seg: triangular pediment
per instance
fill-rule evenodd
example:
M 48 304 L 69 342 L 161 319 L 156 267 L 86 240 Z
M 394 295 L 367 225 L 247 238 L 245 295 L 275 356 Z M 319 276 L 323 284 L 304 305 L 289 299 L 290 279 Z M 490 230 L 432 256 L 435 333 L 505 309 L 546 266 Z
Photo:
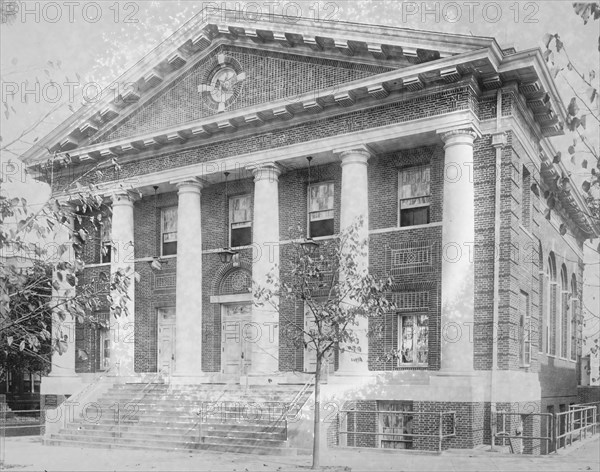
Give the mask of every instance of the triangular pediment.
M 342 113 L 335 108 L 362 108 L 372 106 L 394 94 L 419 94 L 426 88 L 472 78 L 483 89 L 495 89 L 508 82 L 516 82 L 531 106 L 544 136 L 560 133 L 565 110 L 539 51 L 501 51 L 495 39 L 352 23 L 317 21 L 302 19 L 292 22 L 287 18 L 274 16 L 248 21 L 231 11 L 219 11 L 196 16 L 109 86 L 102 99 L 79 110 L 25 154 L 24 161 L 31 167 L 48 159 L 48 150 L 69 165 L 114 158 L 181 144 L 190 147 L 217 134 L 283 120 L 306 120 L 309 114 Z
M 284 99 L 292 103 L 300 96 L 312 91 L 317 92 L 324 89 L 334 90 L 348 83 L 393 70 L 390 65 L 381 65 L 298 55 L 276 51 L 222 44 L 200 59 L 142 103 L 134 107 L 130 114 L 115 120 L 115 124 L 92 140 L 92 144 L 147 134 L 212 117 L 216 119 L 225 112 L 247 109 Z M 221 91 L 219 75 L 230 78 L 227 90 Z
M 232 12 L 200 13 L 109 86 L 102 99 L 79 110 L 23 156 L 28 165 L 47 158 L 46 149 L 56 153 L 71 152 L 91 145 L 141 133 L 168 128 L 260 102 L 301 95 L 312 90 L 319 91 L 390 71 L 397 70 L 496 46 L 493 39 L 452 35 L 378 26 L 302 19 L 292 22 L 287 18 L 274 16 L 249 22 Z M 213 109 L 198 90 L 217 63 L 215 59 L 220 53 L 235 57 L 242 69 L 248 71 L 237 99 L 224 109 Z M 261 70 L 261 63 L 269 63 Z

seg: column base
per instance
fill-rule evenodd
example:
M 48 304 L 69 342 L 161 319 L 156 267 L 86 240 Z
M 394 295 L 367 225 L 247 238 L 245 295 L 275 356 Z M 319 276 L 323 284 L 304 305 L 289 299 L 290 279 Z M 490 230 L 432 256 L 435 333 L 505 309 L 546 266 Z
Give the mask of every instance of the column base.
M 240 376 L 240 385 L 266 385 L 279 384 L 285 382 L 286 376 L 282 373 L 279 372 L 274 374 L 250 373 L 246 376 Z
M 40 395 L 72 395 L 80 391 L 84 384 L 82 380 L 78 375 L 74 374 L 75 375 L 52 375 L 42 378 L 40 389 Z
M 343 371 L 338 370 L 334 374 L 329 376 L 326 383 L 333 384 L 359 384 L 370 381 L 375 377 L 376 372 L 372 372 L 367 370 L 361 371 L 349 370 Z
M 198 373 L 196 372 L 177 372 L 171 374 L 168 380 L 172 384 L 176 385 L 193 384 L 211 383 L 214 377 L 214 373 L 206 372 L 208 373 L 202 372 Z

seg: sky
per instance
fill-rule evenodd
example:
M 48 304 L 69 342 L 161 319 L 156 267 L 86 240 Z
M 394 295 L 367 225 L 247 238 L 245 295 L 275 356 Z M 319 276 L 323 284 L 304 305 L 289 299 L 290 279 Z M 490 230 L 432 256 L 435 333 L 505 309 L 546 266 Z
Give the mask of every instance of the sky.
M 131 66 L 203 7 L 223 5 L 246 12 L 259 11 L 286 14 L 292 18 L 299 15 L 317 19 L 341 20 L 383 24 L 425 30 L 495 37 L 502 47 L 514 47 L 518 50 L 542 47 L 544 33 L 559 34 L 572 60 L 581 71 L 599 70 L 598 39 L 600 21 L 590 21 L 587 25 L 574 13 L 571 1 L 496 1 L 416 2 L 381 0 L 310 2 L 264 1 L 250 2 L 148 1 L 30 1 L 20 2 L 20 9 L 10 21 L 0 24 L 0 81 L 2 88 L 2 109 L 0 115 L 0 147 L 7 147 L 0 154 L 2 171 L 12 170 L 9 162 L 60 123 L 81 105 L 81 91 L 93 96 L 98 86 L 104 86 Z M 588 250 L 586 254 L 586 303 L 597 315 L 600 311 L 599 255 Z M 24 194 L 34 204 L 48 198 L 49 191 L 16 171 L 16 185 L 11 190 Z M 565 102 L 569 102 L 572 92 L 559 76 L 557 84 Z M 553 141 L 558 149 L 565 149 L 572 141 L 571 135 Z M 12 145 L 7 145 L 32 125 L 36 130 Z M 5 12 L 14 12 L 14 1 L 0 0 Z M 596 317 L 588 331 L 597 333 L 599 325 Z M 34 90 L 37 82 L 40 92 L 22 95 L 23 90 Z M 598 140 L 597 129 L 590 131 L 592 139 Z M 15 98 L 6 93 L 14 88 L 18 91 Z M 587 88 L 573 81 L 578 92 Z M 580 166 L 575 166 L 573 172 L 580 172 Z

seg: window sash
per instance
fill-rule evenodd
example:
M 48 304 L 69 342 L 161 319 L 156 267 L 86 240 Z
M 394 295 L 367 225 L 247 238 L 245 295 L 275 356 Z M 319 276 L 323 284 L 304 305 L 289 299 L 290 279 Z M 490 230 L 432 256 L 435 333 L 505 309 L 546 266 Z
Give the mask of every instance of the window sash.
M 415 365 L 426 366 L 428 363 L 428 341 L 429 337 L 428 322 L 428 314 L 409 314 L 411 315 L 399 314 L 398 333 L 398 346 L 400 353 L 399 366 Z
M 162 217 L 161 228 L 162 238 L 163 242 L 173 242 L 177 241 L 177 207 L 171 207 L 162 209 Z
M 312 184 L 309 186 L 308 193 L 308 210 L 309 214 L 317 214 L 330 212 L 330 216 L 326 217 L 322 216 L 315 219 L 329 219 L 333 218 L 334 200 L 334 182 L 323 182 L 322 183 Z
M 522 367 L 530 366 L 531 362 L 531 324 L 529 300 L 529 295 L 522 291 L 520 294 L 519 308 L 520 312 L 520 345 L 519 356 Z
M 399 203 L 401 209 L 411 208 L 430 205 L 430 165 L 425 166 L 413 167 L 399 171 Z
M 230 221 L 233 228 L 233 224 L 239 225 L 243 223 L 247 226 L 251 225 L 252 218 L 251 203 L 251 195 L 234 196 L 229 199 L 229 203 Z

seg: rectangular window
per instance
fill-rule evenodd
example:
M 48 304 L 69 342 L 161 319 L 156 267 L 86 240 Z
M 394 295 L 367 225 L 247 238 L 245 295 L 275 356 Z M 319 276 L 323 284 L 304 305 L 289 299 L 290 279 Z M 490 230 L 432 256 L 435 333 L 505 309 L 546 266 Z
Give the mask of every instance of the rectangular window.
M 380 435 L 380 448 L 403 449 L 412 449 L 413 437 L 413 414 L 412 416 L 413 407 L 412 402 L 388 401 L 377 401 L 378 410 Z
M 246 246 L 252 244 L 252 222 L 251 199 L 251 195 L 243 195 L 229 198 L 230 243 L 230 247 Z
M 99 347 L 98 370 L 103 371 L 107 370 L 110 365 L 110 331 L 104 328 L 100 328 L 98 332 L 99 340 Z
M 173 255 L 177 253 L 177 207 L 162 208 L 161 215 L 161 255 L 165 256 L 169 255 Z
M 428 314 L 412 314 L 410 315 L 399 315 L 399 337 L 398 344 L 400 352 L 399 366 L 426 366 L 428 361 Z
M 112 241 L 111 237 L 112 229 L 111 219 L 103 219 L 100 229 L 100 263 L 111 263 L 112 247 Z
M 527 229 L 530 229 L 531 200 L 530 196 L 531 192 L 531 178 L 530 173 L 527 168 L 523 165 L 522 171 L 521 194 L 521 225 Z
M 329 236 L 334 234 L 334 182 L 311 184 L 308 189 L 308 215 L 309 237 Z
M 525 291 L 520 291 L 519 306 L 520 317 L 519 332 L 520 345 L 519 358 L 521 366 L 529 366 L 531 362 L 531 323 L 530 319 L 529 296 Z
M 110 365 L 110 314 L 107 312 L 97 312 L 96 316 L 98 321 L 96 327 L 97 339 L 97 348 L 96 367 L 97 371 L 104 371 L 108 369 Z
M 431 198 L 430 189 L 430 166 L 420 166 L 401 170 L 399 173 L 399 223 L 401 227 L 426 224 L 430 222 L 430 202 Z

